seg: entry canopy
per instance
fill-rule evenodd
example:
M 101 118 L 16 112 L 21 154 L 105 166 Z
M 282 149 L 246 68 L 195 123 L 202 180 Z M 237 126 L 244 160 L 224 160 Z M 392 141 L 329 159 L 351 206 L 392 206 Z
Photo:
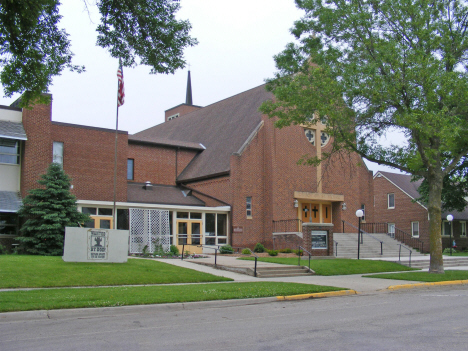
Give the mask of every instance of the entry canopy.
M 21 198 L 18 193 L 14 192 L 6 191 L 0 191 L 0 212 L 2 212 L 13 213 L 18 211 L 22 204 L 22 202 Z
M 22 123 L 8 121 L 0 120 L 0 138 L 12 139 L 19 140 L 27 140 L 27 138 L 26 133 L 22 124 Z

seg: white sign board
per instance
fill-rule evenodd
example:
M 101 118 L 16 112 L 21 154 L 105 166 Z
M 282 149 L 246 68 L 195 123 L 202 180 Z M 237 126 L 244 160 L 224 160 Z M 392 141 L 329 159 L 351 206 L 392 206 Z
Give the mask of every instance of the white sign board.
M 122 263 L 127 262 L 128 252 L 129 230 L 97 229 L 66 227 L 63 260 L 67 262 L 105 262 Z

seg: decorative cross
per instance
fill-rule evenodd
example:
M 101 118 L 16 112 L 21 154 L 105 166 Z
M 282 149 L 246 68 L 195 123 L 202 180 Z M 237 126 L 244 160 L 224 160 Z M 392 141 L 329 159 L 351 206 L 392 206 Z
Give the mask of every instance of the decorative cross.
M 317 212 L 319 212 L 319 210 L 315 207 L 310 211 L 314 212 L 314 218 L 317 218 Z

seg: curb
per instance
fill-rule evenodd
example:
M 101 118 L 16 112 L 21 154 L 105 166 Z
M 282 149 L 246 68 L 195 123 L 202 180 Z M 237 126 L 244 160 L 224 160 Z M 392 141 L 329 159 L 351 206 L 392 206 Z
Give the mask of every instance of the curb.
M 281 296 L 276 296 L 277 300 L 283 301 L 288 300 L 296 300 L 309 299 L 316 298 L 333 297 L 338 296 L 355 295 L 359 294 L 354 290 L 342 290 L 338 291 L 335 291 L 319 293 L 303 294 L 299 295 Z
M 468 280 L 457 280 L 453 281 L 449 281 L 433 282 L 422 283 L 410 284 L 406 284 L 390 286 L 386 289 L 390 290 L 409 289 L 414 288 L 425 287 L 436 286 L 457 285 L 468 284 Z

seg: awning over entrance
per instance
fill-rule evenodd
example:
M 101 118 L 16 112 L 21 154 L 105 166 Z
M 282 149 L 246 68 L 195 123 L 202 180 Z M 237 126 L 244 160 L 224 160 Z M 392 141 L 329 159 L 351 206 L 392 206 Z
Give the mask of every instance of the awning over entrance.
M 0 120 L 0 138 L 3 138 L 19 140 L 27 140 L 27 138 L 26 133 L 22 124 L 22 123 L 7 121 Z
M 0 191 L 0 212 L 10 212 L 8 213 L 16 212 L 18 211 L 22 204 L 22 202 L 21 198 L 19 194 L 15 192 L 4 191 Z
M 336 194 L 315 193 L 305 192 L 301 192 L 295 191 L 294 194 L 294 198 L 301 200 L 307 200 L 322 201 L 339 202 L 343 202 L 344 200 L 344 195 Z

